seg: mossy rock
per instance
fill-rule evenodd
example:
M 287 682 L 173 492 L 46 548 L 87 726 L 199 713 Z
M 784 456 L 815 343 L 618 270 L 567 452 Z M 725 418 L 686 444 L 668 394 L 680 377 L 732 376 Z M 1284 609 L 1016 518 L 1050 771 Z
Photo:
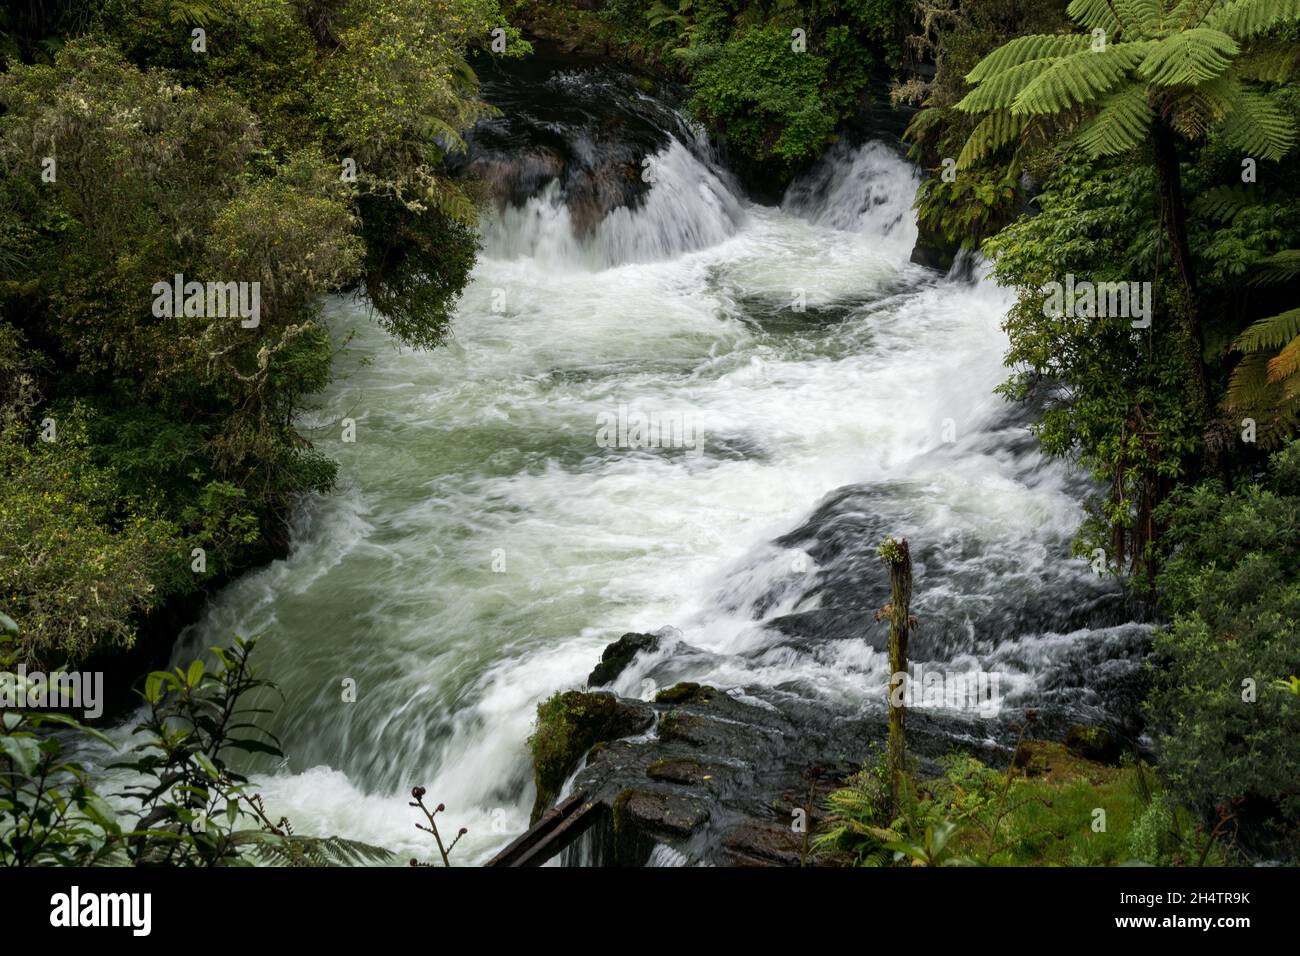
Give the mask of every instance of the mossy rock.
M 682 703 L 709 703 L 716 692 L 715 688 L 693 682 L 681 682 L 658 692 L 655 699 L 657 703 L 677 704 Z
M 538 705 L 536 729 L 528 741 L 533 758 L 537 794 L 531 817 L 533 823 L 555 802 L 566 779 L 576 769 L 584 754 L 597 744 L 642 732 L 653 723 L 653 713 L 647 706 L 625 701 L 607 693 L 569 691 L 557 694 Z
M 1065 740 L 1066 747 L 1073 753 L 1085 759 L 1104 764 L 1118 764 L 1122 753 L 1122 748 L 1110 731 L 1103 727 L 1077 725 L 1069 728 Z

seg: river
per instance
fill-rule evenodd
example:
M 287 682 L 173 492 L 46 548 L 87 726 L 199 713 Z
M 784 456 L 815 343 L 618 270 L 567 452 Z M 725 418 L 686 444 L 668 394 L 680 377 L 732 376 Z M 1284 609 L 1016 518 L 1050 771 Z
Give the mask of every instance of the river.
M 435 855 L 404 795 L 424 784 L 451 826 L 470 829 L 456 858 L 478 863 L 526 827 L 533 794 L 527 742 L 537 702 L 559 689 L 581 686 L 604 646 L 624 632 L 668 629 L 665 647 L 621 676 L 614 690 L 635 697 L 689 678 L 780 708 L 806 702 L 849 715 L 883 707 L 887 657 L 874 610 L 888 598 L 875 548 L 885 534 L 907 535 L 917 564 L 915 660 L 998 673 L 998 719 L 952 718 L 952 739 L 1006 741 L 1010 719 L 1030 705 L 1057 721 L 1131 721 L 1145 627 L 1130 623 L 1117 587 L 1068 553 L 1089 483 L 1066 466 L 1042 458 L 1025 415 L 995 395 L 1007 343 L 999 325 L 1013 298 L 987 280 L 950 278 L 908 262 L 917 233 L 911 206 L 920 176 L 889 137 L 839 144 L 774 207 L 748 202 L 709 144 L 663 100 L 604 70 L 531 67 L 532 73 L 492 77 L 484 90 L 506 112 L 470 140 L 508 178 L 513 200 L 484 218 L 484 248 L 445 348 L 420 353 L 396 346 L 352 299 L 331 300 L 326 317 L 337 334 L 356 331 L 337 378 L 301 430 L 341 464 L 339 492 L 304 502 L 293 521 L 291 555 L 226 587 L 176 645 L 177 662 L 233 634 L 264 635 L 255 659 L 284 695 L 269 722 L 289 757 L 255 776 L 273 815 L 287 814 L 301 833 L 337 833 L 426 859 Z M 595 215 L 612 158 L 652 179 L 633 206 Z M 619 446 L 619 418 L 651 417 L 679 426 L 667 448 Z M 343 441 L 345 418 L 355 422 L 355 441 Z

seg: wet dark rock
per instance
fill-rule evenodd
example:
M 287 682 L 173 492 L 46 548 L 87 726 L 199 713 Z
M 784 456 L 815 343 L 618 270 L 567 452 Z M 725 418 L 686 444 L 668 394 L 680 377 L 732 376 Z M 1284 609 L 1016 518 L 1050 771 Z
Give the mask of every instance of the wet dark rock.
M 626 633 L 616 641 L 605 648 L 600 662 L 593 670 L 587 680 L 587 686 L 592 687 L 604 686 L 613 682 L 631 663 L 638 653 L 651 653 L 658 649 L 661 639 L 657 634 Z
M 714 688 L 693 682 L 682 682 L 658 692 L 655 699 L 657 703 L 687 703 L 691 702 L 708 703 L 719 692 Z

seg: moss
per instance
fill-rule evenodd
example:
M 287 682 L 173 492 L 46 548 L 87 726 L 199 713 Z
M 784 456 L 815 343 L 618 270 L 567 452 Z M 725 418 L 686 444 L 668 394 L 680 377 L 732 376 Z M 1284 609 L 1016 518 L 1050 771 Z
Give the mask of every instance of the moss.
M 537 796 L 532 813 L 534 823 L 555 800 L 566 779 L 577 767 L 582 757 L 596 744 L 634 734 L 646 728 L 653 719 L 649 712 L 632 707 L 610 694 L 569 691 L 557 694 L 538 705 L 536 729 L 528 741 L 533 758 Z
M 716 692 L 714 688 L 693 682 L 682 682 L 658 692 L 655 699 L 657 703 L 667 703 L 671 704 L 695 702 L 708 703 Z
M 899 543 L 892 536 L 885 539 L 878 548 L 878 553 L 882 561 L 888 564 L 896 564 L 900 563 L 905 559 L 905 555 Z
M 1065 744 L 1070 751 L 1088 760 L 1106 763 L 1117 763 L 1122 753 L 1119 744 L 1108 730 L 1102 727 L 1076 725 L 1067 731 Z

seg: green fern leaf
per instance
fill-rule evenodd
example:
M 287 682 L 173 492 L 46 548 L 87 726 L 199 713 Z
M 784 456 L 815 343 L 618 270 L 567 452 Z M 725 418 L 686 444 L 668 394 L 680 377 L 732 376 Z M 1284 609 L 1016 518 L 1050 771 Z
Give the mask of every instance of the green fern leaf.
M 1295 132 L 1287 115 L 1264 94 L 1239 89 L 1230 101 L 1230 109 L 1221 128 L 1225 143 L 1242 149 L 1249 156 L 1270 160 L 1278 160 L 1290 151 L 1295 141 Z
M 1015 117 L 1003 109 L 991 113 L 983 119 L 971 134 L 957 160 L 957 169 L 967 169 L 1008 145 L 1018 140 L 1026 125 L 1026 120 L 1021 117 Z
M 1287 345 L 1300 334 L 1300 307 L 1256 321 L 1234 341 L 1233 348 L 1240 351 L 1257 354 L 1267 350 L 1274 350 Z
M 1144 42 L 1110 44 L 1104 51 L 1088 51 L 1060 58 L 1022 89 L 1011 105 L 1011 111 L 1018 115 L 1059 113 L 1074 106 L 1094 103 L 1121 83 L 1128 73 L 1141 61 L 1152 44 Z
M 1300 20 L 1300 0 L 1235 0 L 1217 9 L 1206 18 L 1207 26 L 1243 40 L 1253 38 L 1281 24 Z
M 1257 187 L 1247 188 L 1240 185 L 1234 186 L 1217 186 L 1206 191 L 1192 201 L 1192 209 L 1197 216 L 1217 222 L 1230 222 L 1244 210 L 1260 204 L 1265 197 L 1261 196 Z
M 1193 85 L 1208 82 L 1222 75 L 1232 63 L 1232 59 L 1240 52 L 1240 47 L 1228 34 L 1205 27 L 1198 27 L 1174 34 L 1156 43 L 1142 63 L 1139 72 L 1154 83 L 1166 87 Z
M 1105 31 L 1108 37 L 1119 33 L 1120 23 L 1109 0 L 1071 0 L 1067 8 L 1067 15 L 1078 24 L 1090 30 L 1099 28 Z
M 1250 281 L 1251 285 L 1260 285 L 1290 281 L 1300 275 L 1300 249 L 1292 249 L 1279 252 L 1262 260 L 1256 264 L 1255 271 Z
M 959 111 L 975 113 L 1009 108 L 1021 92 L 1038 77 L 1059 61 L 1049 58 L 1042 58 L 1018 64 L 987 79 L 955 105 Z
M 1090 37 L 1068 34 L 1055 35 L 1032 35 L 1014 38 L 981 60 L 965 77 L 968 83 L 977 84 L 1012 67 L 1034 60 L 1050 59 L 1090 49 L 1091 41 Z
M 1135 84 L 1106 97 L 1099 113 L 1079 134 L 1079 142 L 1090 155 L 1095 157 L 1120 155 L 1133 149 L 1145 140 L 1153 121 L 1153 111 L 1148 101 L 1145 89 Z
M 1129 40 L 1133 40 L 1151 38 L 1159 33 L 1165 15 L 1161 0 L 1114 0 L 1114 9 L 1121 25 L 1124 37 Z

